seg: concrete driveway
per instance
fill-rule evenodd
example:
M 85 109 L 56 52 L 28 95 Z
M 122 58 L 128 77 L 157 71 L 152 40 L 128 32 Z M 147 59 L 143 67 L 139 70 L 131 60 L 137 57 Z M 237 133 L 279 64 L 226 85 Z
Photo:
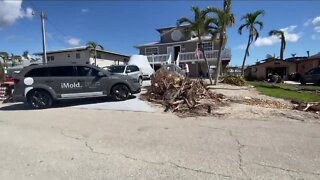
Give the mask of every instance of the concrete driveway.
M 0 179 L 10 180 L 15 179 L 84 179 L 217 179 L 320 179 L 320 124 L 316 122 L 311 123 L 294 120 L 289 118 L 271 115 L 260 118 L 252 118 L 232 116 L 216 117 L 189 118 L 181 119 L 169 113 L 154 112 L 150 113 L 70 108 L 58 107 L 45 110 L 29 110 L 17 105 L 0 105 Z

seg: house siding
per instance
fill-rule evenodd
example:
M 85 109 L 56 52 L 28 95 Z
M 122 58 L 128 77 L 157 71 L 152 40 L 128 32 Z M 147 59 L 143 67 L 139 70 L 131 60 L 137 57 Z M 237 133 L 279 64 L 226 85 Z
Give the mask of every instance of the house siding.
M 308 71 L 313 68 L 320 67 L 320 58 L 316 58 L 314 59 L 310 59 L 299 61 L 297 63 L 297 72 L 301 73 L 299 74 L 304 74 Z
M 178 42 L 174 44 L 168 44 L 170 45 L 163 44 L 159 44 L 152 46 L 140 47 L 139 49 L 139 53 L 142 55 L 146 55 L 146 48 L 158 47 L 158 53 L 161 54 L 167 54 L 167 47 L 176 46 L 181 46 L 181 52 L 194 52 L 196 50 L 198 42 L 196 41 L 191 41 L 193 42 L 180 43 Z M 213 48 L 214 50 L 218 50 L 218 45 L 217 43 L 213 43 Z M 207 40 L 205 41 L 202 42 L 211 42 Z
M 176 30 L 168 30 L 171 32 L 165 31 L 162 32 L 163 35 L 161 35 L 161 43 L 166 43 L 177 42 L 173 40 L 172 39 L 172 35 L 171 37 L 172 33 Z M 190 33 L 189 33 L 184 29 L 186 28 L 177 28 L 178 31 L 179 29 L 182 34 L 182 39 L 181 37 L 180 41 L 185 41 L 191 39 L 191 37 Z
M 82 50 L 80 51 L 60 52 L 47 53 L 48 60 L 48 64 L 59 64 L 63 63 L 82 64 L 90 64 L 94 63 L 94 58 L 91 58 L 89 50 Z M 99 53 L 99 57 L 100 56 L 97 60 L 97 65 L 101 67 L 116 64 L 122 64 L 127 62 L 129 57 L 120 55 L 112 54 L 104 52 L 97 52 L 97 57 Z M 80 53 L 80 58 L 76 58 L 76 53 Z M 54 56 L 54 60 L 51 60 L 50 56 Z

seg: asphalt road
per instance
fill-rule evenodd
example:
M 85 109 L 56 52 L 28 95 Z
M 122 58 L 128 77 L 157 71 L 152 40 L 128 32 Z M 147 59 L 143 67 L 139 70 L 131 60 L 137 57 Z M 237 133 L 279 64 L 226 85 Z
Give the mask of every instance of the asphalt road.
M 224 117 L 187 118 L 181 119 L 169 113 L 155 112 L 151 113 L 69 108 L 60 106 L 45 110 L 31 110 L 22 105 L 16 104 L 12 105 L 0 105 L 0 179 L 8 180 L 15 179 L 75 179 L 79 180 L 98 179 L 223 179 L 320 179 L 320 123 L 309 123 L 282 118 L 264 117 L 259 119 Z

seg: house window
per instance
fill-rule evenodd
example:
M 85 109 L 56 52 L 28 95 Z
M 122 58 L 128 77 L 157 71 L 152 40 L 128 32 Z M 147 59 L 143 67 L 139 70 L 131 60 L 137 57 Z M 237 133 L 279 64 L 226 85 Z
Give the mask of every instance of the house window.
M 76 59 L 80 59 L 80 53 L 76 53 Z
M 156 55 L 160 52 L 158 52 L 158 47 L 152 47 L 150 48 L 146 48 L 145 50 L 145 54 L 148 55 L 152 55 L 152 54 Z
M 204 42 L 203 41 L 202 46 L 205 52 L 206 51 L 212 51 L 213 50 L 213 46 L 212 42 Z M 199 45 L 198 43 L 198 47 L 199 49 Z
M 67 54 L 67 57 L 70 58 L 70 54 Z
M 47 59 L 47 61 L 54 61 L 54 56 L 48 56 Z
M 97 58 L 100 59 L 101 59 L 101 53 L 97 53 Z

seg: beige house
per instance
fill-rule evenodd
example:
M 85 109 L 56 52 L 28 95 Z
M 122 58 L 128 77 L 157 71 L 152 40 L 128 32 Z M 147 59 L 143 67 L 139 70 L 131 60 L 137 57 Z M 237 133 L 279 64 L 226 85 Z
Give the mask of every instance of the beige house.
M 79 64 L 92 64 L 94 63 L 94 59 L 92 55 L 92 51 L 85 46 L 80 46 L 82 47 L 77 47 L 58 50 L 50 51 L 47 52 L 47 60 L 48 64 L 66 63 Z M 101 49 L 97 50 L 97 64 L 99 67 L 103 67 L 112 65 L 117 64 L 123 64 L 129 61 L 129 56 L 122 54 L 106 50 L 99 50 Z M 41 55 L 42 57 L 42 53 L 37 53 L 34 55 Z
M 316 55 L 308 57 L 294 57 L 283 60 L 272 58 L 265 59 L 258 62 L 254 65 L 248 66 L 245 71 L 245 77 L 248 79 L 266 80 L 269 73 L 273 74 L 277 74 L 281 76 L 284 80 L 288 79 L 290 74 L 294 73 L 298 73 L 301 75 L 305 74 L 308 71 L 313 68 L 320 67 L 320 54 L 316 54 Z
M 184 63 L 188 63 L 190 72 L 190 76 L 194 77 L 198 77 L 201 71 L 205 75 L 208 71 L 207 67 L 205 64 L 202 53 L 195 53 L 198 46 L 198 38 L 191 34 L 186 30 L 187 26 L 172 26 L 168 27 L 156 29 L 160 36 L 160 41 L 134 46 L 139 49 L 140 55 L 146 55 L 151 65 L 157 69 L 167 62 L 171 57 L 171 62 L 175 62 L 179 59 L 179 64 L 183 66 Z M 203 47 L 210 67 L 215 67 L 217 61 L 218 51 L 218 42 L 213 42 L 210 36 L 202 36 L 203 42 Z M 231 52 L 229 49 L 225 49 L 222 54 L 222 63 L 225 67 L 229 62 L 231 58 Z M 199 54 L 200 57 L 196 56 Z

